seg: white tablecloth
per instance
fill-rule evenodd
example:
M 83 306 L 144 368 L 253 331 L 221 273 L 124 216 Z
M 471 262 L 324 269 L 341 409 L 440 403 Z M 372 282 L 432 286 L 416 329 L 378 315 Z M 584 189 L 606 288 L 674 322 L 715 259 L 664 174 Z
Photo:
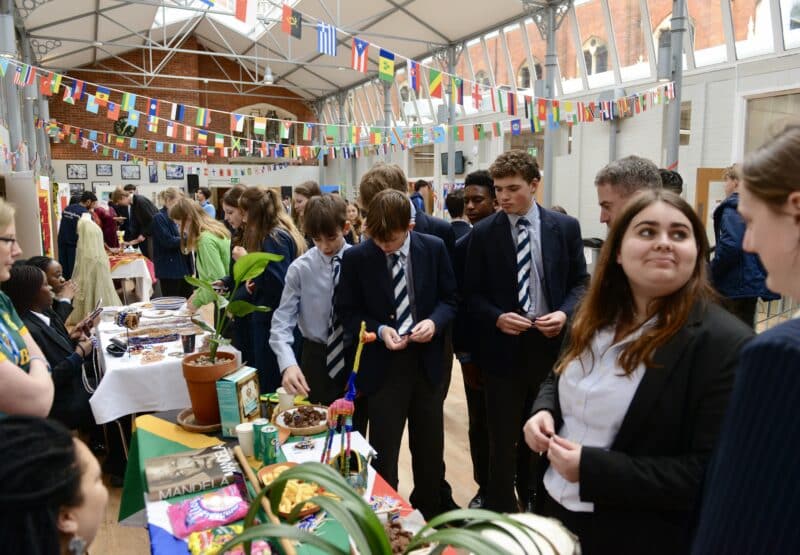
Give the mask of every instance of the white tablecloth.
M 90 400 L 91 409 L 98 424 L 105 423 L 126 415 L 146 412 L 182 409 L 191 405 L 186 384 L 182 372 L 182 358 L 167 356 L 161 361 L 147 364 L 141 364 L 141 355 L 116 357 L 109 355 L 105 350 L 111 338 L 124 333 L 124 329 L 107 322 L 101 322 L 97 329 L 101 369 L 104 375 Z M 183 350 L 179 340 L 171 343 L 164 343 L 167 353 Z M 235 352 L 237 364 L 241 361 L 241 353 L 230 347 L 220 349 Z M 195 345 L 199 348 L 202 343 L 203 336 L 198 334 Z
M 134 279 L 135 283 L 135 291 L 139 300 L 145 302 L 149 302 L 153 289 L 153 283 L 147 265 L 143 259 L 138 258 L 134 261 L 118 265 L 112 270 L 111 275 L 112 279 Z

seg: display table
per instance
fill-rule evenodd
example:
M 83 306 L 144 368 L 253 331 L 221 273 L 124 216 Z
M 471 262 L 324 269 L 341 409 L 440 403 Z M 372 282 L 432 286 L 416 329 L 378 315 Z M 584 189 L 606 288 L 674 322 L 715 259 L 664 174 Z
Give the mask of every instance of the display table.
M 161 555 L 188 554 L 186 542 L 173 536 L 166 515 L 166 505 L 179 499 L 156 502 L 145 502 L 146 482 L 144 474 L 144 461 L 148 458 L 221 444 L 222 440 L 216 437 L 187 432 L 174 423 L 174 413 L 164 413 L 157 415 L 147 415 L 135 419 L 136 429 L 133 436 L 120 508 L 119 522 L 129 525 L 147 525 L 151 543 L 151 553 Z M 368 495 L 392 497 L 398 500 L 401 515 L 406 516 L 415 511 L 379 476 L 372 471 Z M 336 544 L 344 550 L 348 550 L 349 540 L 344 528 L 332 520 L 325 520 L 314 532 Z M 283 458 L 297 462 L 307 460 L 313 455 L 289 447 L 297 438 L 290 438 L 283 450 Z M 354 431 L 353 436 L 353 447 L 366 445 L 366 441 Z M 260 469 L 261 463 L 249 458 L 254 470 Z M 309 548 L 305 549 L 301 546 L 297 553 L 319 552 Z M 321 435 L 315 440 L 321 444 L 323 440 Z M 333 444 L 338 445 L 338 438 Z
M 108 354 L 105 349 L 112 337 L 124 335 L 125 330 L 109 322 L 101 322 L 96 332 L 99 341 L 98 356 L 103 377 L 90 399 L 90 405 L 97 424 L 103 424 L 129 414 L 180 409 L 190 406 L 189 396 L 182 370 L 182 358 L 169 357 L 169 353 L 182 352 L 181 340 L 163 344 L 166 348 L 164 359 L 143 365 L 141 356 L 124 355 L 118 358 Z M 221 349 L 235 353 L 238 365 L 241 361 L 241 353 L 228 345 Z M 201 346 L 203 339 L 203 333 L 196 336 L 196 346 Z M 164 323 L 171 326 L 175 324 Z
M 133 279 L 135 284 L 135 293 L 139 300 L 145 302 L 149 302 L 153 289 L 153 277 L 149 265 L 153 265 L 146 257 L 140 254 L 111 255 L 109 258 L 112 279 Z

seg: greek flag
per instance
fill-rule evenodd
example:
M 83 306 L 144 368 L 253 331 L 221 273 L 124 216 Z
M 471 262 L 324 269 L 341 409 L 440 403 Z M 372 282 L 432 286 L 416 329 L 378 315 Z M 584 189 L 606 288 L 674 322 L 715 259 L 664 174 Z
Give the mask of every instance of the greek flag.
M 331 25 L 319 22 L 317 26 L 318 40 L 318 52 L 332 56 L 336 56 L 336 50 L 337 46 L 336 41 L 336 28 Z

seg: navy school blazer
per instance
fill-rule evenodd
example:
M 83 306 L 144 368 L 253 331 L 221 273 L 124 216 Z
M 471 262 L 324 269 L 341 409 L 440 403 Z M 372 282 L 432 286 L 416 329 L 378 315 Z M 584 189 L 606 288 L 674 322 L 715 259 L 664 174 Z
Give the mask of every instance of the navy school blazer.
M 367 331 L 377 332 L 380 325 L 395 325 L 394 293 L 385 253 L 369 239 L 345 251 L 343 255 L 340 280 L 335 293 L 335 309 L 343 324 L 346 346 L 357 343 L 361 320 L 365 321 Z M 422 353 L 422 363 L 427 375 L 434 385 L 440 382 L 443 369 L 444 330 L 456 314 L 456 282 L 444 242 L 436 237 L 411 231 L 410 247 L 415 313 L 415 322 L 430 318 L 435 323 L 436 333 L 429 343 L 418 345 Z M 357 383 L 358 390 L 366 394 L 374 393 L 380 388 L 392 354 L 379 339 L 363 348 Z
M 509 217 L 501 211 L 475 224 L 469 237 L 464 278 L 464 294 L 468 309 L 482 341 L 476 346 L 475 354 L 482 369 L 499 374 L 509 374 L 513 367 L 513 356 L 520 338 L 502 333 L 495 325 L 500 314 L 518 311 L 516 257 L 516 248 L 510 230 Z M 570 318 L 589 281 L 584 254 L 580 226 L 576 219 L 538 206 L 541 225 L 541 244 L 544 280 L 543 289 L 550 312 L 560 310 Z

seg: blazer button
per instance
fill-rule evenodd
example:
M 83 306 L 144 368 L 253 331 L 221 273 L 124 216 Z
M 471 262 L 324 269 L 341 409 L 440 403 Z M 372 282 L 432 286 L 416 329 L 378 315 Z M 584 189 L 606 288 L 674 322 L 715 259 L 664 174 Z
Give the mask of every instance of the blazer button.
M 394 314 L 390 314 L 392 315 L 389 315 L 389 319 L 392 320 L 394 320 L 395 317 Z

